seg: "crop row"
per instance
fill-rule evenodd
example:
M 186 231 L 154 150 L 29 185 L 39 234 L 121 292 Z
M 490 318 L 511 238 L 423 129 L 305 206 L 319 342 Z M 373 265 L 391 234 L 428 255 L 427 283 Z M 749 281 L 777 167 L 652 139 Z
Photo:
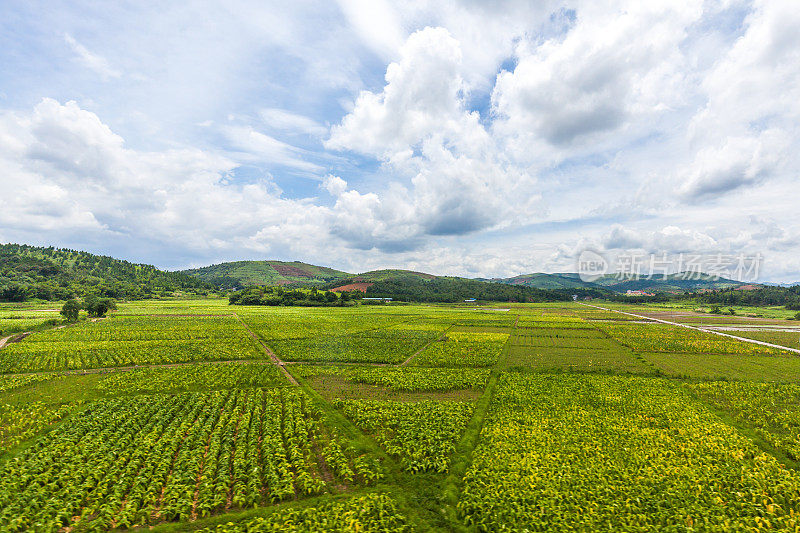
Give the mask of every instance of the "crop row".
M 206 390 L 216 390 L 236 388 L 273 387 L 287 384 L 286 379 L 276 366 L 270 362 L 262 363 L 219 363 L 161 368 L 144 368 L 111 374 L 96 386 L 99 391 L 109 396 L 115 396 L 121 394 L 133 394 L 167 392 L 188 392 Z
M 15 531 L 32 529 L 53 530 L 68 526 L 93 529 L 121 528 L 167 520 L 184 520 L 233 508 L 245 508 L 328 491 L 333 485 L 350 484 L 359 479 L 377 479 L 378 473 L 362 459 L 349 457 L 341 441 L 324 428 L 320 415 L 301 391 L 286 389 L 263 390 L 253 389 L 241 391 L 223 391 L 150 396 L 145 403 L 136 398 L 95 401 L 79 416 L 40 438 L 37 442 L 0 467 L 0 529 Z
M 344 400 L 336 399 L 333 404 L 364 431 L 373 435 L 387 453 L 399 460 L 404 469 L 410 472 L 447 472 L 457 439 L 463 432 L 473 412 L 473 405 L 467 402 L 453 401 L 438 401 L 404 402 L 385 400 Z
M 382 386 L 395 391 L 417 392 L 424 391 L 443 391 L 478 388 L 483 388 L 488 380 L 490 370 L 469 368 L 459 369 L 407 367 L 365 367 L 343 366 L 297 365 L 292 368 L 292 373 L 304 377 L 311 377 L 321 375 L 335 375 L 342 376 L 351 381 Z
M 432 343 L 412 360 L 411 365 L 418 366 L 449 367 L 485 367 L 494 365 L 497 361 L 509 336 L 505 333 L 471 332 L 449 332 L 444 339 Z
M 139 341 L 95 341 L 29 342 L 25 341 L 8 346 L 0 351 L 0 372 L 22 372 L 45 371 L 138 365 L 178 363 L 198 361 L 216 361 L 250 359 L 259 359 L 265 355 L 250 337 L 242 336 L 237 338 L 210 340 L 177 341 L 163 340 Z
M 612 531 L 751 531 L 769 528 L 794 531 L 800 524 L 800 474 L 785 467 L 694 401 L 681 385 L 661 379 L 588 375 L 554 375 L 506 373 L 502 376 L 466 477 L 457 510 L 464 521 L 482 531 L 514 530 L 521 523 L 531 530 Z
M 774 447 L 785 451 L 790 458 L 800 461 L 800 385 L 793 383 L 725 382 L 709 382 L 690 385 L 701 398 L 718 408 L 726 410 L 740 422 L 752 426 L 760 437 Z
M 60 330 L 49 330 L 38 333 L 26 339 L 25 343 L 43 343 L 89 341 L 139 341 L 170 340 L 175 341 L 236 338 L 247 335 L 247 329 L 234 317 L 143 317 L 110 317 L 97 322 L 85 322 Z
M 66 405 L 58 407 L 48 406 L 40 402 L 10 405 L 6 404 L 0 404 L 0 455 L 31 438 L 44 428 L 51 424 L 60 420 L 66 416 L 74 409 L 76 405 Z
M 621 343 L 635 350 L 650 352 L 694 353 L 753 355 L 787 355 L 786 351 L 723 337 L 709 333 L 676 326 L 656 324 L 626 324 L 598 323 L 597 327 Z
M 312 507 L 298 508 L 288 508 L 277 510 L 267 516 L 222 524 L 214 528 L 201 529 L 198 533 L 282 533 L 286 532 L 303 533 L 338 533 L 347 531 L 367 533 L 404 532 L 411 530 L 405 516 L 401 513 L 393 499 L 385 493 L 370 493 L 363 496 L 355 496 L 343 501 L 327 502 Z

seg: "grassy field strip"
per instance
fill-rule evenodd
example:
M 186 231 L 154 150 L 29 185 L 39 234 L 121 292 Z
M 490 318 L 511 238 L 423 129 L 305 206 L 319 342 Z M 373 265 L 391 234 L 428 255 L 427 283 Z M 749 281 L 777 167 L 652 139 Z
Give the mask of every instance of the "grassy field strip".
M 761 345 L 772 348 L 789 351 L 800 354 L 800 349 L 791 348 L 762 341 L 732 335 L 718 331 L 688 325 L 665 320 L 612 309 L 605 308 L 598 306 L 576 302 L 582 305 L 608 311 L 613 311 L 618 313 L 665 324 L 713 334 L 745 342 Z
M 286 369 L 283 362 L 277 356 L 252 330 L 248 325 L 239 315 L 234 313 L 234 315 L 239 322 L 245 327 L 252 339 L 258 343 L 258 344 L 268 356 L 271 359 L 272 363 L 279 367 L 289 382 L 296 386 L 300 386 L 295 378 Z
M 472 418 L 468 423 L 464 433 L 457 443 L 452 457 L 449 473 L 443 484 L 442 499 L 447 505 L 446 510 L 447 518 L 454 531 L 463 530 L 464 526 L 457 514 L 457 506 L 467 470 L 472 464 L 473 454 L 478 445 L 488 412 L 489 407 L 494 396 L 502 369 L 505 365 L 510 351 L 511 339 L 517 335 L 516 327 L 512 327 L 502 353 L 492 370 L 483 394 L 476 403 Z M 518 314 L 515 326 L 519 318 Z
M 407 366 L 415 357 L 426 349 L 434 342 L 438 342 L 444 338 L 449 330 L 453 327 L 453 324 L 443 331 L 441 335 L 435 339 L 429 342 L 422 347 L 410 356 L 404 361 L 397 366 Z

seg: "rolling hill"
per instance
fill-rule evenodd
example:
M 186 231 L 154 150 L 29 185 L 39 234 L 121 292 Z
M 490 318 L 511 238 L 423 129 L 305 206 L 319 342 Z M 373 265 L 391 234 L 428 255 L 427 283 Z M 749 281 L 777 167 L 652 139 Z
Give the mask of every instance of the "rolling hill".
M 179 272 L 162 271 L 151 265 L 137 264 L 122 260 L 69 249 L 12 244 L 0 244 L 0 301 L 22 301 L 33 298 L 48 300 L 60 300 L 92 294 L 108 297 L 137 299 L 171 294 L 177 292 L 204 292 L 212 288 L 201 280 Z
M 290 262 L 267 260 L 265 261 L 245 261 L 227 262 L 200 268 L 185 270 L 181 273 L 195 277 L 215 286 L 227 288 L 234 288 L 255 285 L 272 285 L 277 286 L 298 284 L 307 285 L 324 285 L 341 279 L 350 278 L 355 275 L 330 268 L 312 265 L 298 261 Z

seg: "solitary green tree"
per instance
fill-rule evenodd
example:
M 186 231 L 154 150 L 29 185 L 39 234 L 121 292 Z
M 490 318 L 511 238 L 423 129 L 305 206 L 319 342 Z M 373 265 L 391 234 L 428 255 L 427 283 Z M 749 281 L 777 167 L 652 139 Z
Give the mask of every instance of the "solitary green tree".
M 104 317 L 108 311 L 116 309 L 116 304 L 114 300 L 110 298 L 100 298 L 93 296 L 85 298 L 84 306 L 90 317 Z
M 78 300 L 74 299 L 69 299 L 64 303 L 60 312 L 64 319 L 71 322 L 78 320 L 79 314 L 82 307 Z

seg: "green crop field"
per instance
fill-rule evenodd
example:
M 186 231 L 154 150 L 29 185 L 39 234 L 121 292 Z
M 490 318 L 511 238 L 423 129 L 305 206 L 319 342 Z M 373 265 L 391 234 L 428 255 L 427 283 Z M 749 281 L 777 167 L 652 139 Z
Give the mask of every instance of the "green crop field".
M 128 530 L 230 532 L 263 531 L 330 532 L 439 531 L 797 531 L 800 526 L 800 358 L 791 352 L 635 318 L 574 303 L 494 305 L 497 310 L 461 305 L 393 305 L 322 308 L 229 306 L 219 297 L 125 302 L 107 318 L 59 327 L 52 310 L 4 306 L 0 320 L 35 320 L 33 334 L 0 348 L 0 531 L 81 531 Z M 796 332 L 747 331 L 741 335 L 791 347 Z M 688 310 L 619 304 L 611 307 L 663 316 Z M 751 325 L 771 323 L 750 318 Z

